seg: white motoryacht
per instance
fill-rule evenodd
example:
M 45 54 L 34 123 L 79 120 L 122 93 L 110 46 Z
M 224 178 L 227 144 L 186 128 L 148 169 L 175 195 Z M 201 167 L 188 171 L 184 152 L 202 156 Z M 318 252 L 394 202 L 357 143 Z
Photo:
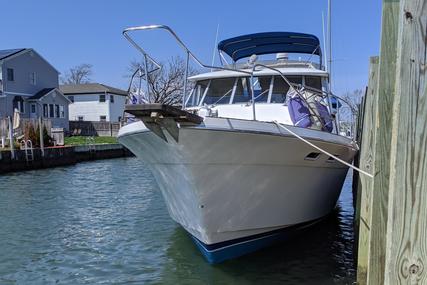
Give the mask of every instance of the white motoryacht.
M 140 119 L 121 128 L 118 138 L 120 142 L 148 165 L 157 181 L 171 217 L 189 233 L 208 261 L 214 263 L 237 257 L 277 242 L 319 221 L 334 209 L 349 167 L 337 160 L 351 163 L 358 148 L 351 139 L 340 135 L 335 117 L 338 110 L 338 99 L 331 94 L 328 84 L 329 73 L 324 70 L 319 40 L 316 36 L 298 33 L 282 32 L 259 33 L 240 36 L 222 41 L 217 45 L 221 59 L 232 62 L 219 67 L 203 65 L 168 26 L 129 27 L 123 35 L 143 53 L 147 66 L 157 66 L 156 61 L 143 50 L 129 35 L 130 31 L 163 29 L 171 33 L 185 50 L 188 58 L 211 70 L 185 79 L 183 105 L 178 107 L 152 103 L 127 105 L 125 111 Z M 310 56 L 309 60 L 292 60 L 288 57 L 294 54 L 306 54 Z M 275 60 L 262 61 L 258 58 L 269 54 L 277 55 Z M 157 71 L 146 68 L 145 76 Z

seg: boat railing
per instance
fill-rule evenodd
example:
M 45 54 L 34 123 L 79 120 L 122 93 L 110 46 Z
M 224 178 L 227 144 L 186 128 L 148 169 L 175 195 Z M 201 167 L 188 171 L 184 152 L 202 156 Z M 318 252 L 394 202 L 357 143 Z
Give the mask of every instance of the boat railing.
M 150 93 L 149 74 L 157 71 L 161 69 L 163 66 L 147 53 L 129 34 L 135 31 L 164 30 L 176 40 L 180 48 L 183 49 L 186 55 L 185 60 L 185 67 L 182 102 L 182 108 L 184 109 L 187 103 L 186 99 L 189 63 L 191 59 L 193 61 L 198 65 L 203 68 L 214 70 L 222 70 L 240 73 L 251 77 L 252 83 L 257 66 L 258 67 L 269 69 L 279 74 L 280 76 L 306 104 L 312 114 L 317 117 L 317 118 L 324 128 L 322 120 L 312 108 L 300 90 L 294 86 L 279 69 L 260 63 L 249 63 L 253 70 L 249 71 L 243 70 L 230 67 L 230 65 L 226 66 L 216 66 L 205 64 L 196 56 L 178 36 L 168 25 L 147 25 L 145 26 L 140 26 L 127 28 L 123 32 L 124 37 L 143 55 L 144 63 L 144 73 L 142 69 L 138 70 L 133 74 L 132 79 L 136 76 L 137 72 L 140 72 L 140 78 L 145 77 L 147 97 Z M 305 87 L 319 96 L 326 98 L 328 103 L 330 112 L 332 112 L 331 98 L 341 101 L 350 107 L 353 116 L 357 114 L 350 104 L 341 98 L 332 94 L 330 90 L 326 91 Z M 255 107 L 256 101 L 253 84 L 251 84 L 252 101 L 253 111 L 253 119 L 256 119 Z M 339 108 L 337 108 L 337 115 L 334 119 L 336 129 L 338 133 L 340 129 L 339 116 Z M 155 67 L 149 70 L 150 63 Z
M 279 69 L 260 63 L 255 63 L 252 68 L 251 77 L 251 82 L 253 82 L 253 77 L 257 67 L 265 68 L 275 72 L 279 74 L 279 75 L 286 83 L 304 102 L 307 107 L 312 115 L 316 117 L 321 124 L 323 129 L 325 127 L 322 118 L 317 114 L 309 103 L 308 99 L 298 87 L 299 84 L 292 83 Z M 309 91 L 313 93 L 312 97 L 313 96 L 320 97 L 327 101 L 330 113 L 334 109 L 332 106 L 331 99 L 334 98 L 337 102 L 341 101 L 349 108 L 352 116 L 352 129 L 354 129 L 354 123 L 357 119 L 358 113 L 350 103 L 346 100 L 340 97 L 333 94 L 330 90 L 326 91 L 311 87 L 307 86 L 304 86 L 304 92 Z M 254 85 L 251 83 L 252 103 L 254 121 L 256 118 L 256 100 L 254 90 Z M 339 135 L 340 129 L 340 109 L 337 105 L 337 111 L 336 115 L 334 119 L 336 131 Z M 355 140 L 354 135 L 352 132 L 353 140 Z
M 179 46 L 183 49 L 186 55 L 185 60 L 186 67 L 185 69 L 183 89 L 182 108 L 186 107 L 185 106 L 185 96 L 187 89 L 188 74 L 189 64 L 190 59 L 203 68 L 221 70 L 226 70 L 245 74 L 250 75 L 250 72 L 248 72 L 232 68 L 209 65 L 205 64 L 200 60 L 195 55 L 169 26 L 163 25 L 148 25 L 144 26 L 140 26 L 127 28 L 123 32 L 124 37 L 142 54 L 144 59 L 144 63 L 146 87 L 147 97 L 150 93 L 149 86 L 149 74 L 157 70 L 161 69 L 161 64 L 148 54 L 129 34 L 130 32 L 137 31 L 160 30 L 164 30 L 168 32 L 177 42 Z M 156 67 L 149 71 L 148 71 L 149 61 Z

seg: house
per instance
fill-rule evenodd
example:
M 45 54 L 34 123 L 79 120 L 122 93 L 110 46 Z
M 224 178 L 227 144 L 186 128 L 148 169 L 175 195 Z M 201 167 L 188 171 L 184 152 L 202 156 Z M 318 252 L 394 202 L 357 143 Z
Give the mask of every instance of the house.
M 69 105 L 70 120 L 81 121 L 95 121 L 120 122 L 123 115 L 126 99 L 128 94 L 126 91 L 98 83 L 90 83 L 86 84 L 73 84 L 61 85 L 60 88 L 64 95 L 73 103 Z
M 16 49 L 0 50 L 0 118 L 14 115 L 14 111 L 18 110 L 21 118 L 35 119 L 40 117 L 47 118 L 52 121 L 52 127 L 59 127 L 68 129 L 68 106 L 70 102 L 59 89 L 59 73 L 53 66 L 34 50 L 30 48 Z

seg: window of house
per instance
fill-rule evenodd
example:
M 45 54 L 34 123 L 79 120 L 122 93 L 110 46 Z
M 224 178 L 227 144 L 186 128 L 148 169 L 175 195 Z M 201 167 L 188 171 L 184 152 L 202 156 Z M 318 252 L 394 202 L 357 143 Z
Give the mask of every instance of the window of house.
M 112 95 L 110 95 L 110 102 L 113 103 L 114 103 L 114 96 Z
M 102 116 L 100 116 L 100 121 L 105 122 L 106 120 L 106 116 L 104 115 Z
M 30 75 L 30 84 L 35 85 L 36 85 L 36 72 L 31 72 Z
M 105 94 L 101 95 L 99 95 L 99 102 L 105 102 L 106 98 L 105 99 Z
M 58 118 L 60 117 L 60 110 L 59 105 L 55 105 L 55 117 Z
M 73 104 L 74 102 L 74 96 L 68 96 L 68 98 Z
M 48 105 L 47 104 L 43 104 L 43 116 L 44 118 L 48 118 Z
M 54 117 L 54 105 L 53 104 L 49 104 L 49 117 L 52 118 Z
M 36 105 L 35 104 L 31 104 L 31 113 L 34 114 L 36 113 Z
M 65 118 L 65 110 L 64 105 L 60 105 L 59 107 L 60 111 L 60 118 Z
M 83 121 L 84 119 L 84 117 L 82 116 L 78 116 L 78 121 Z
M 7 68 L 7 80 L 10 81 L 14 81 L 14 69 L 10 68 Z

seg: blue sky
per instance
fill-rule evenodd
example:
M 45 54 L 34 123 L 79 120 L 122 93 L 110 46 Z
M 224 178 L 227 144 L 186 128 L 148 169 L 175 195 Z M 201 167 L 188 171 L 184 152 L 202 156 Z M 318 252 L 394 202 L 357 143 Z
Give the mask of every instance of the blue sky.
M 138 58 L 138 54 L 123 37 L 121 33 L 124 28 L 137 25 L 156 24 L 163 24 L 171 26 L 191 49 L 207 64 L 211 61 L 217 23 L 220 23 L 219 39 L 255 32 L 274 31 L 290 31 L 312 33 L 322 39 L 322 11 L 327 11 L 327 0 L 235 1 L 172 1 L 118 0 L 114 1 L 88 0 L 51 1 L 43 0 L 0 0 L 2 11 L 2 21 L 3 25 L 0 49 L 28 47 L 34 48 L 61 72 L 81 63 L 89 63 L 93 65 L 93 81 L 126 89 L 129 80 L 125 76 L 130 61 Z M 333 0 L 333 51 L 334 55 L 333 78 L 333 89 L 337 94 L 363 87 L 367 84 L 369 56 L 379 55 L 381 16 L 381 1 L 363 0 L 353 1 Z M 179 50 L 162 32 L 152 32 L 148 34 L 142 34 L 139 39 L 156 58 L 165 59 L 173 55 L 179 55 Z

